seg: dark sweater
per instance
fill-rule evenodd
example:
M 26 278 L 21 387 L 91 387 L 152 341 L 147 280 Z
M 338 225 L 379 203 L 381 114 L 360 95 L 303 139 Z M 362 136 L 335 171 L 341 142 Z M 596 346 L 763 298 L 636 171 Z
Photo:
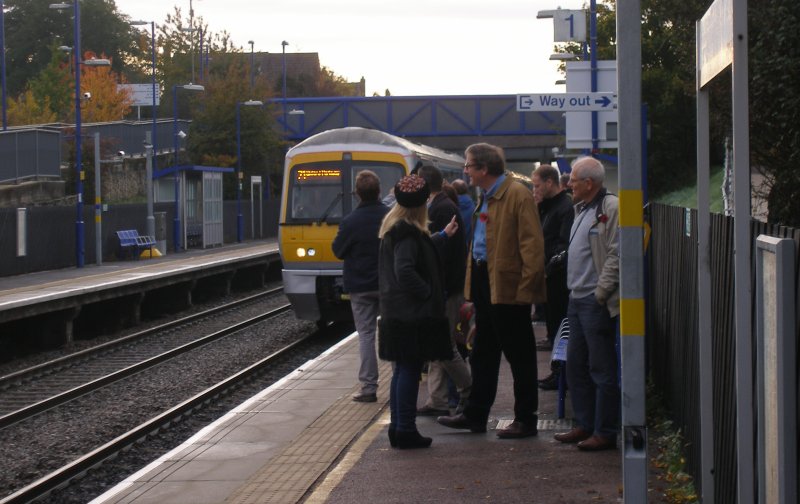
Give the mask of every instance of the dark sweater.
M 353 293 L 378 291 L 378 257 L 380 242 L 378 234 L 382 221 L 390 209 L 378 201 L 373 202 L 363 202 L 352 212 L 341 221 L 337 235 L 332 244 L 332 249 L 337 258 L 344 260 L 343 273 L 343 280 L 345 291 Z
M 553 256 L 568 249 L 569 244 L 570 232 L 574 218 L 574 210 L 571 197 L 564 191 L 553 197 L 543 200 L 538 206 L 545 246 L 545 264 L 547 264 Z

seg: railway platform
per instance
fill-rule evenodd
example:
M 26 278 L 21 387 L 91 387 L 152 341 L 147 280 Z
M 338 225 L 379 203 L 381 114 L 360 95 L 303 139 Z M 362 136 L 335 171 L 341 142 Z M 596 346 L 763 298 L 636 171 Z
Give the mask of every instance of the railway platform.
M 553 433 L 570 428 L 569 408 L 565 419 L 556 418 L 556 391 L 540 391 L 539 436 L 515 440 L 500 440 L 494 432 L 513 420 L 513 398 L 510 368 L 503 364 L 497 398 L 486 434 L 455 431 L 438 425 L 433 417 L 418 417 L 419 432 L 434 438 L 429 449 L 401 450 L 390 448 L 387 435 L 388 419 L 388 383 L 392 372 L 389 364 L 381 361 L 378 403 L 355 403 L 349 397 L 357 391 L 358 348 L 357 335 L 353 334 L 323 355 L 311 361 L 225 415 L 182 444 L 94 500 L 92 504 L 111 503 L 316 503 L 469 503 L 570 503 L 621 502 L 621 451 L 586 453 L 553 440 Z M 549 352 L 538 352 L 540 376 L 548 369 Z M 425 401 L 427 390 L 423 380 L 420 385 L 420 405 Z M 538 338 L 544 328 L 536 327 Z

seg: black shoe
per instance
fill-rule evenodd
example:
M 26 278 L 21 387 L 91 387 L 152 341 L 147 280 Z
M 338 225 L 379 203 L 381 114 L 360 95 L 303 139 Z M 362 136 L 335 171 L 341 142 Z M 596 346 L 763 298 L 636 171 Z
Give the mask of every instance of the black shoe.
M 368 403 L 377 402 L 377 395 L 374 393 L 368 394 L 370 393 L 365 393 L 361 392 L 352 396 L 352 400 L 356 402 L 363 402 Z
M 454 416 L 441 416 L 436 419 L 438 423 L 444 426 L 455 429 L 467 429 L 474 433 L 486 433 L 486 422 L 480 422 L 470 419 L 462 413 Z
M 538 381 L 538 385 L 540 389 L 545 390 L 558 390 L 558 376 L 556 373 L 552 373 L 544 379 Z
M 417 415 L 420 416 L 446 416 L 450 414 L 450 411 L 447 409 L 440 409 L 425 405 L 417 409 Z
M 542 340 L 536 343 L 536 350 L 539 351 L 552 351 L 553 347 L 553 343 L 548 340 Z
M 526 423 L 515 420 L 507 427 L 497 431 L 497 437 L 503 439 L 514 439 L 535 436 L 538 434 L 538 429 L 535 422 Z
M 428 448 L 432 442 L 432 438 L 422 436 L 417 430 L 409 432 L 405 431 L 395 431 L 396 447 L 402 449 Z

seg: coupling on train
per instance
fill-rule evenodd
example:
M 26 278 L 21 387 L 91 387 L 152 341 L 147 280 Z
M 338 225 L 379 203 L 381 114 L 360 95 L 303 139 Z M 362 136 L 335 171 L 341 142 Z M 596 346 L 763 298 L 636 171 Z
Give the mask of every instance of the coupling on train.
M 310 137 L 288 150 L 285 161 L 279 227 L 279 242 L 283 268 L 284 291 L 299 319 L 314 321 L 321 325 L 331 322 L 351 319 L 349 299 L 343 290 L 342 275 L 342 262 L 333 255 L 331 244 L 337 233 L 339 222 L 359 204 L 354 192 L 354 181 L 361 170 L 372 170 L 381 180 L 381 198 L 387 197 L 397 181 L 422 164 L 429 164 L 439 167 L 446 179 L 463 178 L 464 157 L 435 148 L 414 143 L 381 131 L 356 127 L 349 127 L 326 131 Z

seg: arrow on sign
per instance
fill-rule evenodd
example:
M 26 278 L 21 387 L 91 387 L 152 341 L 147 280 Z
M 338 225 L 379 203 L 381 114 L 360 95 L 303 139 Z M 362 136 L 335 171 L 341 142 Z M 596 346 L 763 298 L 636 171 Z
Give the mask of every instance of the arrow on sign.
M 597 104 L 601 104 L 602 107 L 607 107 L 612 103 L 611 99 L 607 96 L 603 95 L 600 99 L 596 99 L 595 102 Z

